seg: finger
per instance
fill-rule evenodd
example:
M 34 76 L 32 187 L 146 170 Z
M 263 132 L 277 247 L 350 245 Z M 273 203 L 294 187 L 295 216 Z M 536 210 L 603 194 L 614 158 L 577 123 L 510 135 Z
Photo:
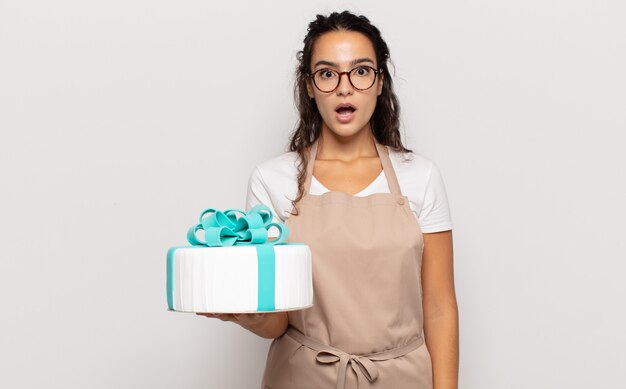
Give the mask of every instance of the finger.
M 237 320 L 233 314 L 231 313 L 220 313 L 218 317 L 220 319 L 224 321 L 235 321 Z
M 256 312 L 258 313 L 239 313 L 233 314 L 235 319 L 236 320 L 241 324 L 249 326 L 258 324 L 264 317 L 266 313 L 260 312 L 262 313 Z
M 237 313 L 239 314 L 235 314 L 237 319 L 240 323 L 245 325 L 248 326 L 253 325 L 255 324 L 257 320 L 254 314 L 252 313 Z
M 230 320 L 233 318 L 229 318 L 227 314 L 218 313 L 210 312 L 198 312 L 195 314 L 211 318 L 218 318 L 222 320 Z

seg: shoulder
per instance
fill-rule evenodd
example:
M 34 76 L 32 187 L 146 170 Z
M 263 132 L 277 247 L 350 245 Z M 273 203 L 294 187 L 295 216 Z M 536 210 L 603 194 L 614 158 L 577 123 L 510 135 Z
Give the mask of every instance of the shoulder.
M 277 217 L 283 222 L 286 220 L 292 207 L 291 202 L 297 194 L 297 185 L 298 165 L 300 160 L 298 152 L 285 152 L 263 161 L 254 168 L 250 176 L 248 190 L 247 207 L 252 207 L 255 203 L 260 202 L 270 207 Z
M 443 178 L 436 163 L 431 159 L 419 153 L 413 152 L 396 152 L 390 149 L 390 158 L 394 167 L 402 193 L 407 196 L 411 208 L 418 219 L 422 231 L 427 233 L 448 230 L 453 228 L 446 190 Z
M 431 159 L 422 154 L 415 152 L 402 152 L 389 149 L 391 161 L 397 176 L 399 182 L 402 187 L 407 187 L 407 190 L 412 191 L 416 188 L 424 188 L 428 182 L 432 174 L 433 170 L 437 169 L 435 162 Z
M 261 176 L 265 181 L 288 180 L 292 180 L 295 174 L 297 174 L 299 160 L 299 153 L 290 151 L 278 155 L 263 161 L 257 165 L 254 174 Z

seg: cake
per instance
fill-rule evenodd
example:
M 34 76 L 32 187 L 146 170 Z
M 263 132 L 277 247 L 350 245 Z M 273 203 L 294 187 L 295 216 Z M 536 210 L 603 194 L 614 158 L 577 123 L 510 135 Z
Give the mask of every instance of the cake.
M 189 312 L 243 313 L 284 311 L 309 308 L 313 305 L 312 258 L 309 246 L 300 242 L 287 242 L 289 230 L 285 224 L 273 222 L 272 210 L 260 203 L 247 212 L 236 209 L 221 211 L 210 208 L 201 213 L 200 222 L 189 229 L 187 239 L 191 246 L 178 246 L 168 249 L 166 264 L 166 290 L 168 309 L 174 311 Z M 280 231 L 276 240 L 268 240 L 268 231 L 274 226 Z M 244 215 L 238 218 L 237 213 Z

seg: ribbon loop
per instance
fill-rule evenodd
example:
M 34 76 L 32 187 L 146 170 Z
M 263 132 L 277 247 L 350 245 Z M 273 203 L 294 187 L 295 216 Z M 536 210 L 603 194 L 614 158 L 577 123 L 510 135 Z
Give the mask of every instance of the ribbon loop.
M 316 360 L 320 362 L 320 363 L 324 363 L 329 364 L 338 362 L 340 359 L 340 355 L 337 354 L 331 351 L 323 350 L 325 351 L 320 351 L 316 356 Z
M 356 375 L 359 386 L 359 388 L 363 388 L 362 384 L 360 384 L 364 377 L 370 382 L 375 381 L 379 375 L 378 369 L 370 359 L 364 356 L 349 354 L 342 352 L 338 352 L 328 349 L 323 349 L 316 354 L 316 360 L 321 363 L 330 364 L 339 362 L 337 385 L 337 389 L 344 389 L 346 377 L 345 373 L 348 363 Z
M 188 230 L 187 239 L 189 243 L 196 246 L 200 245 L 212 247 L 219 246 L 225 246 L 259 244 L 267 244 L 272 245 L 285 243 L 289 234 L 289 229 L 286 224 L 273 222 L 273 213 L 268 207 L 262 204 L 258 204 L 247 212 L 235 208 L 222 211 L 212 208 L 208 208 L 201 213 L 199 223 L 193 226 Z M 277 227 L 279 234 L 276 240 L 268 241 L 268 230 L 272 227 Z M 198 230 L 204 230 L 204 240 L 198 239 Z M 237 213 L 244 215 L 238 218 Z

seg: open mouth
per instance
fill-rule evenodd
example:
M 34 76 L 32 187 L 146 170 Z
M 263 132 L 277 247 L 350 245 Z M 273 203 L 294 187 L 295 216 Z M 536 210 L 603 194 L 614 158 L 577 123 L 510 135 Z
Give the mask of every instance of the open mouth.
M 337 120 L 341 123 L 347 124 L 348 123 L 354 118 L 356 109 L 352 106 L 347 104 L 339 106 L 335 110 L 336 112 L 336 116 Z
M 345 107 L 339 107 L 336 111 L 339 115 L 344 116 L 348 116 L 352 114 L 355 110 L 355 108 L 347 106 Z

